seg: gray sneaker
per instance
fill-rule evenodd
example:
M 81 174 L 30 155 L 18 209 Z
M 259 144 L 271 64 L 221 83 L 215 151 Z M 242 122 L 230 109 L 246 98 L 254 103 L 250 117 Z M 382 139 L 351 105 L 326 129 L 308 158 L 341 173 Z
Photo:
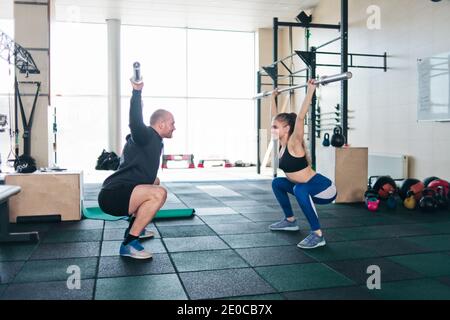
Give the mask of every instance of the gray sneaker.
M 315 232 L 311 232 L 309 236 L 305 238 L 302 242 L 300 242 L 297 246 L 302 249 L 312 249 L 324 246 L 326 245 L 326 242 L 324 237 L 319 237 Z
M 297 221 L 291 222 L 286 219 L 285 219 L 281 221 L 273 224 L 270 226 L 270 230 L 275 231 L 298 231 L 299 229 L 299 227 Z

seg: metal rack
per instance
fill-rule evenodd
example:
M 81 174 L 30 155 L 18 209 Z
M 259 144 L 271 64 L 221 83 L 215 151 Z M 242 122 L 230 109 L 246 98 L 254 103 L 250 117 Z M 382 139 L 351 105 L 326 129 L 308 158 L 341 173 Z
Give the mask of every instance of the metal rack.
M 275 17 L 273 20 L 273 59 L 274 63 L 263 68 L 264 72 L 260 71 L 257 72 L 257 92 L 261 93 L 263 85 L 269 85 L 262 82 L 262 77 L 270 77 L 273 81 L 272 85 L 274 89 L 283 86 L 289 86 L 285 90 L 290 91 L 302 88 L 305 85 L 293 85 L 294 80 L 298 78 L 307 78 L 315 79 L 317 75 L 317 67 L 339 67 L 341 74 L 347 74 L 350 68 L 378 69 L 387 72 L 388 68 L 387 61 L 388 53 L 378 55 L 376 54 L 349 53 L 348 46 L 348 15 L 349 7 L 348 0 L 341 0 L 341 22 L 337 24 L 303 23 L 281 22 Z M 302 28 L 306 29 L 306 41 L 309 51 L 296 51 L 287 57 L 279 59 L 278 54 L 278 36 L 280 27 L 298 28 Z M 348 132 L 349 128 L 348 123 L 349 118 L 348 101 L 348 81 L 341 81 L 341 96 L 340 103 L 341 111 L 339 116 L 343 131 L 344 138 L 348 141 Z M 309 122 L 309 132 L 310 148 L 313 168 L 316 168 L 316 143 L 317 127 L 316 123 L 317 117 L 316 108 L 317 98 L 315 94 L 312 101 L 312 105 Z M 340 31 L 340 36 L 318 46 L 309 47 L 309 41 L 310 29 L 325 29 Z M 261 99 L 257 99 L 257 173 L 261 173 L 260 141 L 261 119 Z M 374 66 L 354 64 L 354 57 L 382 58 L 384 63 L 380 66 Z M 290 70 L 284 62 L 284 61 L 297 55 L 305 63 L 305 68 L 295 71 Z M 336 55 L 340 56 L 341 64 L 327 64 L 317 63 L 317 57 L 321 55 Z M 340 52 L 327 52 L 318 50 L 338 41 L 342 44 Z M 288 71 L 289 75 L 279 75 L 278 68 L 280 64 Z M 288 78 L 290 79 L 290 85 L 280 84 L 279 81 Z M 306 76 L 299 76 L 301 72 L 306 72 Z

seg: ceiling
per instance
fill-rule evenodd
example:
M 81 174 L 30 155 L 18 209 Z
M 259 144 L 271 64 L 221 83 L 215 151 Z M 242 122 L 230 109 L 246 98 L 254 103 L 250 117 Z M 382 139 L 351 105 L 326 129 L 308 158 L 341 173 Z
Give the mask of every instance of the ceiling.
M 245 31 L 254 31 L 260 28 L 271 28 L 273 17 L 278 17 L 283 21 L 292 21 L 301 10 L 308 10 L 317 5 L 320 0 L 75 0 L 53 0 L 53 10 L 56 21 L 88 22 L 99 23 L 104 23 L 106 19 L 120 19 L 123 24 L 157 26 L 180 27 Z

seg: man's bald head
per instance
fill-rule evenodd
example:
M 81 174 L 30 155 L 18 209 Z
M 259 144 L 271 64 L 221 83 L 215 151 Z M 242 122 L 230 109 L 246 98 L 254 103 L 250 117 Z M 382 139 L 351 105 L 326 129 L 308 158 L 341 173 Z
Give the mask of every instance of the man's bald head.
M 159 109 L 153 113 L 150 119 L 150 123 L 151 127 L 155 129 L 162 138 L 172 138 L 173 131 L 175 130 L 175 121 L 173 116 L 169 111 L 161 109 Z
M 151 116 L 150 121 L 150 125 L 153 126 L 157 124 L 158 122 L 166 120 L 170 117 L 171 114 L 167 110 L 159 109 L 160 110 L 156 110 Z

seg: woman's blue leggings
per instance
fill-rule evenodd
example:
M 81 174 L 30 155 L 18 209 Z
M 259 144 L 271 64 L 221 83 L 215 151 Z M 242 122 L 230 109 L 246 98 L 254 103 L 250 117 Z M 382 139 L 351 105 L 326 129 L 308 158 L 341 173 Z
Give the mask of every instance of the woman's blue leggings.
M 322 205 L 331 203 L 336 199 L 337 195 L 336 187 L 334 185 L 329 179 L 320 174 L 316 174 L 309 182 L 296 184 L 290 181 L 286 178 L 277 178 L 272 181 L 272 188 L 274 193 L 284 212 L 286 218 L 294 217 L 294 215 L 288 194 L 289 193 L 295 196 L 299 204 L 311 227 L 312 231 L 316 231 L 321 229 L 316 209 L 314 204 L 320 204 Z

